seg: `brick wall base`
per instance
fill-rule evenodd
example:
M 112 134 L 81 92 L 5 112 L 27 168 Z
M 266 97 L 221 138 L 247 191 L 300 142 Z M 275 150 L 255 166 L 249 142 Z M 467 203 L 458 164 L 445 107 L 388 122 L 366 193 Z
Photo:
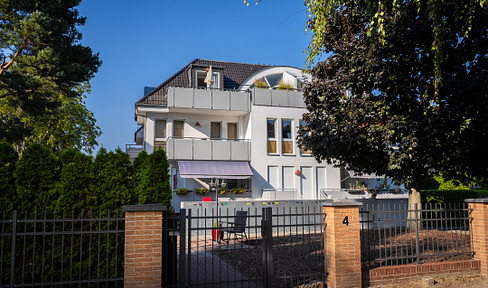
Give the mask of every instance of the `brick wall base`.
M 432 263 L 417 265 L 413 264 L 384 267 L 381 267 L 368 270 L 363 270 L 363 286 L 375 286 L 396 283 L 394 282 L 404 281 L 413 277 L 426 276 L 430 276 L 449 273 L 480 273 L 480 261 L 476 260 L 467 260 L 463 261 L 455 261 Z

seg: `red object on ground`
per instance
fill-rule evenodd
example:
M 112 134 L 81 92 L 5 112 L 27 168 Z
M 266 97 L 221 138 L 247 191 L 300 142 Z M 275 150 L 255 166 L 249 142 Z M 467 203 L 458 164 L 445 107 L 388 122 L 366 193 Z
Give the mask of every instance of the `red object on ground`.
M 212 240 L 215 241 L 222 240 L 224 235 L 224 232 L 219 229 L 212 229 Z
M 204 202 L 208 202 L 212 201 L 211 197 L 202 197 L 202 201 Z

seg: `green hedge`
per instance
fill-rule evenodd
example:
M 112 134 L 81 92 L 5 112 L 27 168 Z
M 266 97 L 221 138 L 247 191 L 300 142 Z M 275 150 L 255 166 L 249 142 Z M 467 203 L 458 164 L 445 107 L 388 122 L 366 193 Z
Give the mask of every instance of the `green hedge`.
M 464 199 L 473 198 L 488 197 L 488 190 L 480 190 L 476 191 L 470 190 L 423 190 L 420 192 L 421 196 L 422 203 L 460 203 L 464 202 Z

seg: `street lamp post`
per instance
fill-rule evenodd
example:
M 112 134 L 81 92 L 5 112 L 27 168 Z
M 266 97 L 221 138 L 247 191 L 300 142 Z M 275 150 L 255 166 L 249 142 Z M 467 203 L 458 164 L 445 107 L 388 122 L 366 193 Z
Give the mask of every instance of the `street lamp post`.
M 216 195 L 216 218 L 217 228 L 219 224 L 219 210 L 218 206 L 219 202 L 220 187 L 225 188 L 227 184 L 227 183 L 224 182 L 223 179 L 219 179 L 214 177 L 209 184 L 210 189 L 215 191 Z

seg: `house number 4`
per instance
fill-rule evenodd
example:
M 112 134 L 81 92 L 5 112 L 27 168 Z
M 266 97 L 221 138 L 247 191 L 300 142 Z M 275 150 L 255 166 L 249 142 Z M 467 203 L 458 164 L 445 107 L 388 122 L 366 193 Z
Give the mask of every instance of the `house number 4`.
M 343 219 L 342 223 L 345 224 L 346 224 L 346 227 L 349 223 L 348 216 L 347 216 Z

